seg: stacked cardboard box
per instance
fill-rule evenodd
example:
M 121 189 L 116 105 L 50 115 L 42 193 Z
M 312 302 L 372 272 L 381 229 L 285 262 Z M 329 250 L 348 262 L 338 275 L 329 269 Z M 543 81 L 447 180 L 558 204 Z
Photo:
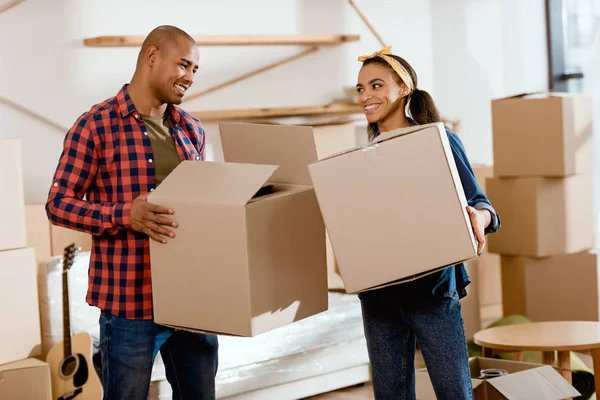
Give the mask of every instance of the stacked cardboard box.
M 0 399 L 18 399 L 47 400 L 51 399 L 50 368 L 47 364 L 31 358 L 40 354 L 41 342 L 35 254 L 33 249 L 26 247 L 26 238 L 23 182 L 20 141 L 13 139 L 0 140 L 0 186 L 3 190 L 0 199 L 0 271 L 0 319 L 3 327 L 0 331 Z
M 597 257 L 588 251 L 595 246 L 592 169 L 593 161 L 592 134 L 592 111 L 590 99 L 582 95 L 553 93 L 549 94 L 523 95 L 496 100 L 492 102 L 494 161 L 494 177 L 487 180 L 487 194 L 500 215 L 503 223 L 501 231 L 489 237 L 489 251 L 501 254 L 504 315 L 522 314 L 535 321 L 556 320 L 598 320 L 598 298 Z M 588 290 L 580 290 L 583 283 L 589 286 Z

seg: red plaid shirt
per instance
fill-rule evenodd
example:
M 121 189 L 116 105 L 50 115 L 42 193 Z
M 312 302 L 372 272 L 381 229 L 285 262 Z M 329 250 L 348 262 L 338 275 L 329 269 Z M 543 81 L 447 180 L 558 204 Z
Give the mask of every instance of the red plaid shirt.
M 89 304 L 120 317 L 130 319 L 153 319 L 153 311 L 149 245 L 149 236 L 131 229 L 130 213 L 132 201 L 141 194 L 155 190 L 155 175 L 151 143 L 142 120 L 127 92 L 126 84 L 116 96 L 94 106 L 77 120 L 65 137 L 64 145 L 49 193 L 46 208 L 49 218 L 53 224 L 93 234 L 87 298 Z M 171 104 L 167 109 L 172 135 L 180 160 L 205 160 L 205 135 L 200 120 Z

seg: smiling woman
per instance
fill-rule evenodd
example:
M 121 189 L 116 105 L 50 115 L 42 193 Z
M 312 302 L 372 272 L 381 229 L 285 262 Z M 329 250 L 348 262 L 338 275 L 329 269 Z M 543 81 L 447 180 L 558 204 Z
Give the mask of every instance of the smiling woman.
M 405 110 L 408 102 L 410 116 L 418 125 L 442 121 L 440 115 L 431 96 L 425 91 L 417 88 L 418 81 L 416 73 L 407 61 L 400 57 L 389 53 L 389 47 L 371 56 L 360 57 L 359 61 L 364 62 L 358 77 L 357 90 L 359 95 L 358 102 L 363 108 L 369 124 L 368 131 L 370 141 L 380 133 L 401 127 L 408 127 L 413 126 L 406 117 L 405 112 L 398 112 L 398 110 Z

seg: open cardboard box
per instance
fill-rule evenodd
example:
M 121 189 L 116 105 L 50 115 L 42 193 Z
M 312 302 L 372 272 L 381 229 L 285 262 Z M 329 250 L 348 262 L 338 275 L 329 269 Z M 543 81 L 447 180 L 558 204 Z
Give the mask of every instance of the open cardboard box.
M 356 147 L 357 141 L 355 125 L 348 119 L 318 117 L 314 118 L 274 119 L 257 123 L 244 123 L 236 122 L 219 124 L 220 137 L 222 146 L 224 161 L 228 162 L 275 165 L 281 166 L 275 173 L 273 180 L 287 183 L 313 186 L 307 167 L 310 164 L 344 150 Z M 343 282 L 339 274 L 335 256 L 328 235 L 326 235 L 327 262 L 329 289 L 336 290 L 343 290 Z
M 467 203 L 444 126 L 439 123 L 396 130 L 382 135 L 368 145 L 354 148 L 313 163 L 308 168 L 344 283 L 347 292 L 357 292 L 409 281 L 467 260 L 476 256 L 476 242 L 466 210 Z
M 469 362 L 471 371 L 472 383 L 476 400 L 500 400 L 504 399 L 517 400 L 560 400 L 580 396 L 579 392 L 571 385 L 552 367 L 548 365 L 537 364 L 487 358 L 472 358 Z M 428 373 L 426 369 L 416 370 L 416 400 L 435 400 L 436 396 Z M 478 379 L 483 369 L 502 369 L 508 371 L 507 375 L 489 379 Z
M 185 329 L 241 336 L 253 336 L 291 323 L 326 310 L 328 306 L 325 243 L 325 229 L 312 186 L 288 184 L 276 179 L 278 166 L 235 163 L 183 161 L 149 196 L 149 201 L 171 207 L 175 212 L 173 217 L 179 224 L 175 238 L 163 244 L 152 241 L 150 247 L 155 321 L 161 324 Z M 272 193 L 254 197 L 265 184 L 272 185 Z

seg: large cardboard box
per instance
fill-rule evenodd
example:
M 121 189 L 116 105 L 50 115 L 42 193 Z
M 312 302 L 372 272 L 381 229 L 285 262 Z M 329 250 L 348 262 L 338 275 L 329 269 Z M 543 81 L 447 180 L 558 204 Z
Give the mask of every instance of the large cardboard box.
M 500 400 L 504 399 L 517 400 L 560 400 L 580 396 L 579 392 L 551 366 L 487 358 L 473 358 L 469 361 L 475 400 Z M 416 398 L 420 400 L 435 400 L 436 396 L 428 373 L 426 369 L 416 370 Z M 509 374 L 491 379 L 480 379 L 481 371 L 487 369 L 504 369 Z
M 495 176 L 556 176 L 554 177 L 591 173 L 593 164 L 592 115 L 592 103 L 590 98 L 580 94 L 558 93 L 521 95 L 492 101 L 493 139 Z
M 44 260 L 53 256 L 62 256 L 64 252 L 64 248 L 73 243 L 77 243 L 83 252 L 90 251 L 92 246 L 92 236 L 86 233 L 54 225 L 49 222 L 45 209 L 45 204 L 27 204 L 25 207 L 27 239 L 27 246 L 35 248 L 37 260 Z
M 503 314 L 494 312 L 502 303 L 501 273 L 500 266 L 500 256 L 489 252 L 487 243 L 481 256 L 477 258 L 478 270 L 478 279 L 479 299 L 482 310 L 482 319 L 492 319 L 496 317 L 500 318 Z M 476 179 L 483 191 L 487 195 L 486 180 L 494 176 L 493 166 L 481 164 L 472 164 L 472 166 Z M 488 235 L 486 239 L 486 242 L 491 235 Z M 501 221 L 504 215 L 500 215 Z
M 312 180 L 347 292 L 358 292 L 414 279 L 439 269 L 465 261 L 476 255 L 476 244 L 466 210 L 467 203 L 444 126 L 440 123 L 397 130 L 383 134 L 369 145 L 358 147 L 308 165 Z
M 584 253 L 560 255 L 542 258 L 512 257 L 502 256 L 502 270 L 504 309 L 505 315 L 517 314 L 524 315 L 533 321 L 600 321 L 600 300 L 599 295 L 598 256 L 596 252 L 582 252 Z
M 306 185 L 313 185 L 306 166 L 312 163 L 344 150 L 356 147 L 357 141 L 355 125 L 350 122 L 338 124 L 329 123 L 323 125 L 323 119 L 296 119 L 292 120 L 296 125 L 286 125 L 274 124 L 275 122 L 284 123 L 280 120 L 270 121 L 270 124 L 229 123 L 220 123 L 219 128 L 224 161 L 228 162 L 275 165 L 280 166 L 275 178 L 279 179 L 283 182 Z M 340 276 L 334 252 L 328 235 L 326 235 L 328 280 L 328 288 L 333 289 L 343 289 L 343 282 Z
M 41 339 L 37 281 L 37 267 L 33 248 L 24 248 L 15 250 L 0 251 L 0 319 L 3 327 L 0 331 L 0 364 L 6 363 L 38 355 L 41 351 Z
M 593 248 L 595 242 L 592 174 L 555 178 L 534 177 L 524 178 L 493 178 L 487 180 L 487 195 L 502 219 L 502 229 L 488 238 L 490 252 L 506 255 L 515 255 L 539 257 L 584 251 Z
M 25 214 L 24 209 L 24 196 L 23 179 L 21 155 L 21 142 L 17 139 L 0 139 L 0 185 L 2 192 L 0 199 L 0 251 L 21 248 L 26 246 Z
M 150 247 L 155 321 L 161 324 L 188 329 L 242 336 L 253 336 L 291 323 L 326 310 L 328 303 L 325 243 L 325 230 L 313 189 L 309 186 L 284 184 L 275 179 L 277 166 L 253 164 L 187 161 L 180 164 L 149 197 L 149 201 L 171 207 L 175 212 L 173 217 L 179 224 L 175 238 L 163 245 L 152 240 Z M 274 193 L 252 198 L 265 183 L 273 184 Z
M 468 341 L 472 341 L 475 333 L 481 330 L 481 314 L 480 310 L 479 283 L 478 259 L 474 258 L 465 262 L 465 267 L 470 277 L 472 282 L 467 288 L 468 295 L 461 300 L 461 312 L 464 324 L 465 335 Z
M 50 367 L 48 364 L 33 358 L 12 363 L 0 365 L 0 399 L 11 400 L 52 400 L 52 393 Z

